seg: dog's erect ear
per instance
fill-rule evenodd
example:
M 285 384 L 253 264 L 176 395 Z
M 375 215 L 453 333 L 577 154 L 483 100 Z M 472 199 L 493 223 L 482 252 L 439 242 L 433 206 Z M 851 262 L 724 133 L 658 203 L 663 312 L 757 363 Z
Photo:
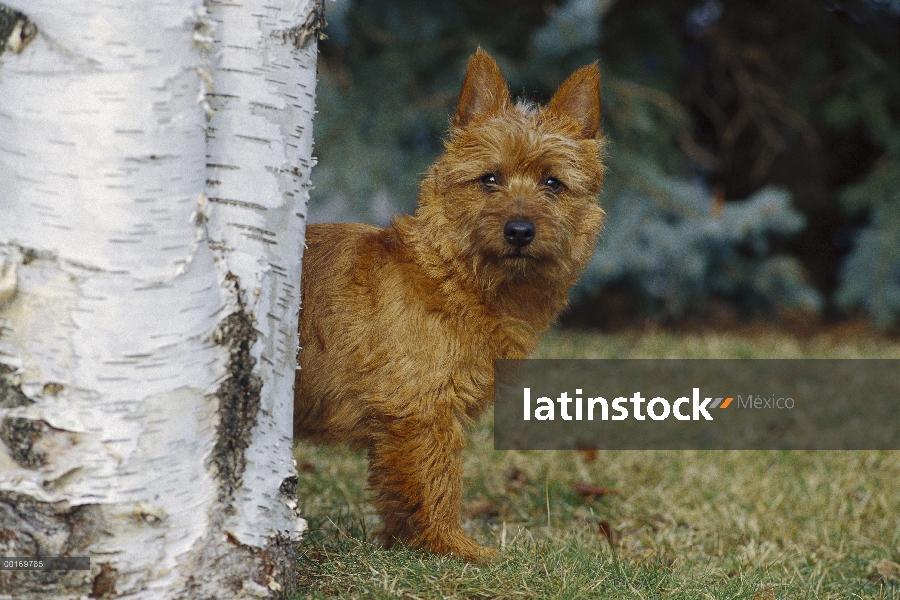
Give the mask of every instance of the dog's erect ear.
M 559 88 L 548 105 L 545 112 L 556 116 L 573 118 L 581 124 L 581 136 L 586 139 L 595 139 L 600 137 L 600 115 L 601 107 L 599 70 L 596 63 L 581 68 L 572 74 Z
M 452 123 L 455 128 L 464 127 L 480 116 L 486 116 L 496 114 L 511 103 L 509 92 L 505 81 L 495 60 L 486 52 L 479 47 L 469 61 L 460 96 L 457 110 Z

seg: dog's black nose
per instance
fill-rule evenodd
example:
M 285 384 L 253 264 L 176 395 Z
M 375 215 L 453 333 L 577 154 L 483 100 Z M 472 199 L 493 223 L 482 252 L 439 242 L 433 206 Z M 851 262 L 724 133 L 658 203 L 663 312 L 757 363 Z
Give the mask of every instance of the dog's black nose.
M 512 246 L 523 247 L 532 242 L 535 236 L 535 227 L 531 222 L 520 220 L 514 220 L 506 223 L 504 230 L 504 235 L 506 239 Z

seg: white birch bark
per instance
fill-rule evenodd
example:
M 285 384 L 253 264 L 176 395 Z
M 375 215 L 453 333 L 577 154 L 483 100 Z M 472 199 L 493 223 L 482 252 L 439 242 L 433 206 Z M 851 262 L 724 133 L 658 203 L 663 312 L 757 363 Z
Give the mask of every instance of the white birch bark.
M 292 388 L 296 360 L 300 270 L 311 155 L 319 0 L 152 0 L 112 3 L 83 0 L 0 0 L 23 17 L 1 31 L 9 42 L 0 57 L 0 556 L 91 556 L 91 571 L 46 572 L 0 571 L 0 598 L 215 598 L 280 596 L 289 584 L 294 558 L 292 545 L 306 525 L 296 514 L 292 437 Z

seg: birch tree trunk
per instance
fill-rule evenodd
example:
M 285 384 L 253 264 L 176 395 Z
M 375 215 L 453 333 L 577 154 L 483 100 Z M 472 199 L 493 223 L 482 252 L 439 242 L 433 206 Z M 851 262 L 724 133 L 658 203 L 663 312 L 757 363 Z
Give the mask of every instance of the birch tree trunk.
M 115 2 L 80 0 L 0 0 L 0 113 L 0 556 L 91 556 L 91 571 L 0 571 L 0 598 L 215 598 L 280 596 L 291 580 L 295 541 L 306 526 L 296 513 L 296 479 L 292 456 L 292 389 L 296 360 L 300 270 L 311 155 L 317 37 L 321 23 L 321 0 L 154 0 Z

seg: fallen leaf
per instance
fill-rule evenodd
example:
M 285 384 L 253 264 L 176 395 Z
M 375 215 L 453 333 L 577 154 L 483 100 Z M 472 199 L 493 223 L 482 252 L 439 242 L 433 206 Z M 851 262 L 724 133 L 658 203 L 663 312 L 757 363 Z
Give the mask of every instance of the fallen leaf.
M 572 488 L 577 494 L 589 500 L 593 500 L 595 498 L 601 498 L 604 496 L 611 494 L 618 494 L 618 491 L 604 486 L 592 484 L 587 482 L 577 481 L 573 484 Z
M 578 454 L 582 459 L 586 463 L 592 463 L 596 461 L 597 455 L 597 449 L 579 449 L 576 450 Z
M 528 478 L 523 471 L 517 468 L 512 468 L 505 473 L 508 483 L 507 485 L 515 489 L 520 489 L 529 484 Z
M 620 534 L 614 529 L 612 527 L 608 521 L 603 520 L 598 523 L 599 530 L 611 546 L 616 546 L 621 538 Z
M 318 470 L 314 465 L 308 462 L 305 462 L 298 466 L 298 471 L 302 473 L 314 473 Z
M 774 589 L 770 587 L 766 587 L 761 591 L 755 594 L 752 598 L 752 600 L 776 600 L 776 595 Z

